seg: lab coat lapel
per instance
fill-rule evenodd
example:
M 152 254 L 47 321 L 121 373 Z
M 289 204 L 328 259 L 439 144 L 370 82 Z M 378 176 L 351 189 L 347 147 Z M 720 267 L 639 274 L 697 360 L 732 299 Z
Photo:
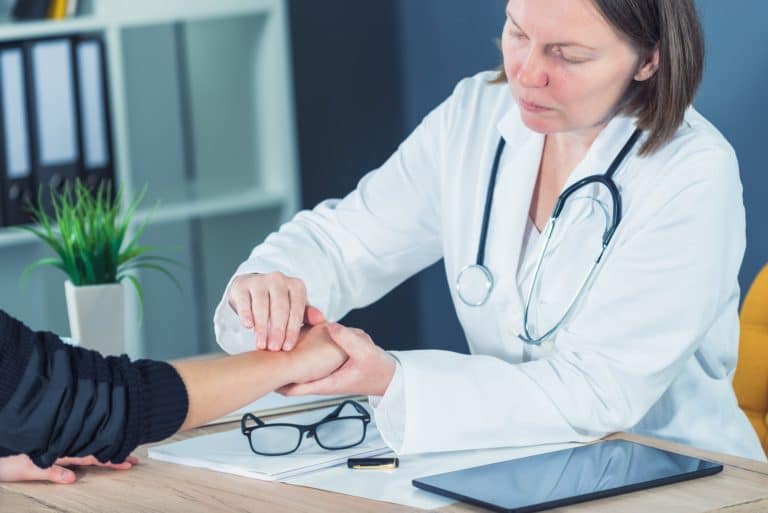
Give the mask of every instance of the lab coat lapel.
M 636 127 L 634 118 L 621 115 L 616 115 L 600 133 L 591 146 L 582 162 L 576 167 L 569 177 L 563 189 L 568 187 L 577 181 L 588 176 L 598 174 L 604 174 L 616 156 L 630 137 Z M 625 162 L 632 158 L 642 143 L 638 141 L 630 154 L 626 157 Z M 621 171 L 617 171 L 616 177 Z
M 588 176 L 605 173 L 612 162 L 634 131 L 636 127 L 634 118 L 623 116 L 615 116 L 599 134 L 583 159 L 574 169 L 560 192 L 579 180 Z M 561 240 L 568 233 L 568 227 L 584 216 L 589 214 L 590 204 L 586 202 L 576 202 L 568 210 L 568 216 L 561 216 L 558 220 L 558 225 L 547 250 L 548 254 L 557 248 Z M 522 263 L 520 275 L 520 282 L 524 282 L 533 270 L 534 266 L 537 262 L 541 247 L 545 241 L 545 237 L 541 236 L 538 241 L 538 247 L 531 253 L 532 257 Z M 584 194 L 601 197 L 610 203 L 610 197 L 605 188 L 597 185 L 592 185 L 575 194 L 580 196 Z M 641 144 L 639 140 L 630 154 L 626 157 L 625 161 L 614 176 L 618 184 L 620 182 L 621 170 L 627 160 L 631 159 Z M 527 294 L 527 290 L 522 290 L 521 294 Z
M 517 272 L 523 235 L 528 217 L 532 194 L 539 168 L 544 139 L 542 135 L 529 130 L 519 121 L 519 113 L 513 109 L 499 123 L 499 130 L 508 143 L 509 151 L 503 160 L 495 200 L 497 206 L 491 227 L 492 233 L 489 238 L 497 249 L 489 252 L 489 264 L 497 276 L 496 288 L 499 293 L 497 299 L 512 306 L 511 311 L 520 311 L 522 300 L 517 284 Z

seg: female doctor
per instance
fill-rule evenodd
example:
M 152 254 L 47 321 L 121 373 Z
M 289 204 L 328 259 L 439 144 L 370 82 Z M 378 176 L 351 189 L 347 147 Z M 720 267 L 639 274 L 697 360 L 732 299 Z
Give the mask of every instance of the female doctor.
M 381 297 L 405 279 L 443 257 L 455 306 L 472 354 L 427 350 L 386 353 L 361 330 L 332 324 L 331 335 L 350 358 L 339 370 L 319 381 L 285 387 L 285 394 L 370 394 L 381 436 L 400 454 L 592 440 L 612 432 L 629 431 L 756 459 L 764 459 L 757 437 L 738 406 L 731 384 L 737 353 L 739 288 L 736 280 L 745 245 L 745 224 L 738 167 L 734 151 L 718 130 L 690 106 L 702 74 L 703 44 L 693 0 L 508 0 L 502 38 L 503 70 L 463 80 L 445 102 L 432 111 L 386 163 L 366 176 L 344 200 L 329 200 L 294 218 L 255 249 L 234 275 L 215 314 L 216 335 L 225 351 L 291 350 L 303 319 L 311 323 L 338 318 Z

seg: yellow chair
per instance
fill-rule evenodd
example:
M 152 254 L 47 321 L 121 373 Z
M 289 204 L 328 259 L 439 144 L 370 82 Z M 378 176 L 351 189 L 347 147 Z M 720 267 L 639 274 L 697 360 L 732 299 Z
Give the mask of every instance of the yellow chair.
M 745 298 L 740 315 L 740 324 L 741 330 L 738 361 L 733 384 L 740 407 L 744 410 L 755 429 L 766 453 L 768 454 L 768 265 L 766 265 L 753 282 Z

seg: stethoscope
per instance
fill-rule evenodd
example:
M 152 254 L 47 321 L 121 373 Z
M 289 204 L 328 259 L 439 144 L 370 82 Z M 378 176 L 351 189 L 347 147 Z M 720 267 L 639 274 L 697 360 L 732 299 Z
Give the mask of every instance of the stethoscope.
M 620 192 L 613 179 L 614 174 L 642 134 L 641 129 L 636 129 L 617 155 L 605 173 L 593 175 L 583 178 L 568 187 L 559 195 L 550 218 L 544 230 L 545 241 L 538 256 L 533 277 L 525 300 L 523 322 L 523 333 L 517 335 L 526 343 L 538 345 L 552 335 L 563 323 L 579 300 L 596 269 L 621 220 L 622 213 Z M 612 214 L 602 237 L 602 246 L 598 255 L 559 321 L 541 336 L 532 336 L 528 328 L 529 308 L 544 257 L 556 224 L 566 202 L 574 193 L 591 184 L 604 185 L 608 190 L 612 199 Z M 505 141 L 502 137 L 497 146 L 488 187 L 477 254 L 476 263 L 465 266 L 460 272 L 456 281 L 456 292 L 462 302 L 468 306 L 475 307 L 484 305 L 489 298 L 494 286 L 494 278 L 492 273 L 484 264 L 486 241 L 495 185 L 498 173 L 500 160 L 505 146 Z

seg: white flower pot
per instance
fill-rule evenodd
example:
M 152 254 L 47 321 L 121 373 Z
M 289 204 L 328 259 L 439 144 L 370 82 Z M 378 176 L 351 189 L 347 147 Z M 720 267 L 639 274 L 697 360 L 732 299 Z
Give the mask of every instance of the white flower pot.
M 76 343 L 83 347 L 96 350 L 107 355 L 118 355 L 125 352 L 124 301 L 124 292 L 122 283 L 99 285 L 75 286 L 68 279 L 65 283 L 65 291 L 71 336 Z

